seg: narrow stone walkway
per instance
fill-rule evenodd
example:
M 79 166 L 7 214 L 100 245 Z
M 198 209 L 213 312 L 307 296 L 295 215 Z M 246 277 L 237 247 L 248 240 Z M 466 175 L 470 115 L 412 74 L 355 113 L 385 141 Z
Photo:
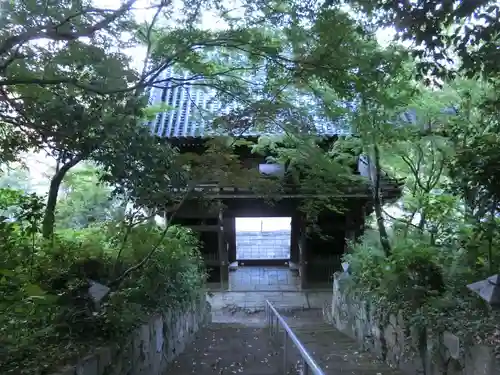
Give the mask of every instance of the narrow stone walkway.
M 229 277 L 229 291 L 299 291 L 300 283 L 300 279 L 297 273 L 291 270 L 288 266 L 276 267 L 239 267 L 235 270 L 230 272 Z
M 212 323 L 209 327 L 200 331 L 195 340 L 170 366 L 164 375 L 189 375 L 193 374 L 204 375 L 214 374 L 221 375 L 239 374 L 252 375 L 281 375 L 279 371 L 281 354 L 274 349 L 267 333 L 262 325 L 249 327 L 245 324 L 232 323 L 228 324 L 220 323 Z
M 229 307 L 241 308 L 250 310 L 263 311 L 265 306 L 266 300 L 269 300 L 276 308 L 281 309 L 323 308 L 324 304 L 332 301 L 333 294 L 331 289 L 326 291 L 318 290 L 309 290 L 297 292 L 287 291 L 275 292 L 263 291 L 241 292 L 220 292 L 214 291 L 206 298 L 212 307 L 212 311 L 216 313 Z
M 269 337 L 269 332 L 265 327 L 265 316 L 262 311 L 250 312 L 245 308 L 222 309 L 213 315 L 213 323 L 198 333 L 196 338 L 170 366 L 164 375 L 188 375 L 192 374 L 207 375 L 211 374 L 224 375 L 232 374 L 263 375 L 297 375 L 301 373 L 299 353 L 288 340 L 286 368 L 284 373 L 283 340 L 283 333 L 279 334 L 274 341 Z M 309 353 L 326 375 L 404 375 L 399 370 L 393 369 L 370 354 L 360 350 L 354 341 L 324 321 L 322 309 L 294 309 L 280 312 Z
M 305 310 L 290 312 L 283 312 L 282 315 L 309 353 L 326 375 L 404 375 L 400 370 L 393 369 L 367 352 L 361 351 L 356 343 L 350 338 L 337 330 L 330 324 L 324 322 L 322 310 L 318 309 Z M 297 349 L 290 349 L 290 361 L 296 363 L 299 359 Z

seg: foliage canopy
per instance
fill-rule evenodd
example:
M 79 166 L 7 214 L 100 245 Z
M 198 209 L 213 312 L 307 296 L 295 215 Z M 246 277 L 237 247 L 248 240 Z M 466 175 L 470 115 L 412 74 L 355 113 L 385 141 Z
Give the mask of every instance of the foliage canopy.
M 202 287 L 205 276 L 195 235 L 186 228 L 150 223 L 156 213 L 175 212 L 188 198 L 197 197 L 196 186 L 207 182 L 252 189 L 268 197 L 292 185 L 326 196 L 320 199 L 304 199 L 300 208 L 312 225 L 320 213 L 342 209 L 342 202 L 337 197 L 357 185 L 369 192 L 367 207 L 375 212 L 376 230 L 355 241 L 347 258 L 353 266 L 353 279 L 379 302 L 380 311 L 405 308 L 412 317 L 439 331 L 455 320 L 453 307 L 490 325 L 493 315 L 466 292 L 465 283 L 496 272 L 500 263 L 498 229 L 500 187 L 494 176 L 500 174 L 498 71 L 498 20 L 490 16 L 498 12 L 498 4 L 489 1 L 465 2 L 437 2 L 335 1 L 318 2 L 243 1 L 238 14 L 219 1 L 185 0 L 178 7 L 168 0 L 150 3 L 150 19 L 141 23 L 133 16 L 137 1 L 129 0 L 114 10 L 97 8 L 91 1 L 62 1 L 42 7 L 35 1 L 2 1 L 0 12 L 0 162 L 13 163 L 26 151 L 44 152 L 57 162 L 45 202 L 27 184 L 3 178 L 0 205 L 5 217 L 0 224 L 0 307 L 0 365 L 3 373 L 17 373 L 29 352 L 33 360 L 25 366 L 25 373 L 40 373 L 39 360 L 48 353 L 35 343 L 44 341 L 52 354 L 68 342 L 78 342 L 83 351 L 92 335 L 108 341 L 127 331 L 137 313 L 147 313 L 187 302 Z M 161 135 L 155 136 L 143 123 L 156 121 L 158 113 L 176 111 L 176 103 L 148 103 L 147 94 L 156 87 L 164 97 L 169 89 L 201 90 L 222 108 L 214 112 L 198 108 L 198 120 L 220 135 L 206 142 L 203 153 L 182 153 Z M 285 169 L 283 179 L 264 179 L 254 167 L 243 166 L 237 155 L 242 146 Z M 99 312 L 88 308 L 85 292 L 90 278 L 111 286 L 113 293 Z M 405 180 L 404 193 L 391 214 L 382 193 L 386 173 Z M 419 47 L 379 46 L 373 30 L 388 25 L 397 28 L 400 39 L 410 39 Z M 226 24 L 221 30 L 206 30 L 199 21 L 208 10 Z M 142 47 L 147 63 L 137 69 L 123 50 Z M 369 155 L 368 176 L 356 175 L 357 156 Z M 335 143 L 319 139 L 318 131 L 343 130 Z M 428 72 L 441 79 L 439 87 L 430 84 Z M 243 137 L 248 134 L 263 133 L 255 143 Z M 427 321 L 415 303 L 425 307 Z M 473 18 L 484 19 L 483 24 L 471 24 Z M 180 74 L 165 75 L 167 68 Z

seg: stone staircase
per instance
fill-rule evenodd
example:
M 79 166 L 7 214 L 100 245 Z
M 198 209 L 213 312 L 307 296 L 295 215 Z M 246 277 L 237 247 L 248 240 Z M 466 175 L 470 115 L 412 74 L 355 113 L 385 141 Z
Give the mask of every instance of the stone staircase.
M 265 324 L 265 313 L 247 314 L 242 311 L 229 313 L 226 318 L 220 317 L 206 328 L 201 330 L 193 341 L 164 374 L 181 375 L 195 374 L 202 375 L 214 374 L 221 375 L 241 374 L 246 375 L 293 375 L 301 373 L 299 353 L 288 340 L 287 351 L 287 359 L 284 364 L 282 331 L 272 340 Z M 355 342 L 324 321 L 322 309 L 293 310 L 280 313 L 309 353 L 326 375 L 402 375 L 399 371 L 391 368 L 367 353 L 360 351 Z
M 323 318 L 323 311 L 320 309 L 310 309 L 291 312 L 283 312 L 282 315 L 285 319 L 303 345 L 325 374 L 330 375 L 403 375 L 400 371 L 392 368 L 378 360 L 368 353 L 360 350 L 356 343 L 350 338 L 337 330 L 332 325 L 325 322 Z M 299 359 L 297 350 L 291 349 L 289 351 L 292 357 L 290 360 L 297 363 Z
M 278 372 L 281 359 L 281 354 L 274 349 L 267 332 L 263 326 L 249 325 L 234 323 L 213 323 L 208 327 L 201 330 L 192 344 L 173 362 L 164 375 L 189 375 L 193 374 L 202 375 L 214 374 L 221 375 L 243 374 L 248 375 L 282 375 Z

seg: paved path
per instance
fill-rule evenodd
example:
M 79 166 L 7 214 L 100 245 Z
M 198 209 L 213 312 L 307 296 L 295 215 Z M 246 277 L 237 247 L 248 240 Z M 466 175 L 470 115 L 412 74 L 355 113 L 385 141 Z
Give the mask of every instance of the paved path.
M 239 267 L 235 270 L 229 273 L 229 291 L 236 291 L 299 291 L 300 281 L 297 272 L 292 271 L 288 266 L 278 267 L 251 267 Z
M 265 305 L 265 301 L 268 300 L 278 308 L 283 309 L 312 308 L 317 308 L 321 309 L 327 303 L 331 303 L 333 291 L 331 290 L 322 291 L 318 290 L 308 290 L 306 291 L 283 291 L 275 292 L 263 291 L 241 292 L 213 292 L 206 298 L 212 304 L 212 311 L 219 311 L 225 308 L 232 307 L 242 308 L 256 311 L 263 310 Z

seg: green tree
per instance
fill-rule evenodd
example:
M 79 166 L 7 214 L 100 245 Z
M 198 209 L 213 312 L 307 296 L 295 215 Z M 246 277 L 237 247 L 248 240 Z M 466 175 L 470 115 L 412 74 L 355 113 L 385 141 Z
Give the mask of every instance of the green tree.
M 87 227 L 92 224 L 103 222 L 119 218 L 123 204 L 120 200 L 112 197 L 112 188 L 100 182 L 99 170 L 90 165 L 83 165 L 79 168 L 76 168 L 68 173 L 63 180 L 62 187 L 62 193 L 57 205 L 55 222 L 58 228 L 70 228 L 79 229 Z
M 81 161 L 90 160 L 105 163 L 116 154 L 126 152 L 128 147 L 132 144 L 137 145 L 132 141 L 140 139 L 135 134 L 148 131 L 141 128 L 137 121 L 140 116 L 140 104 L 133 100 L 128 100 L 128 96 L 98 96 L 81 92 L 72 91 L 56 86 L 47 86 L 38 90 L 28 89 L 23 90 L 22 119 L 21 126 L 28 122 L 28 126 L 34 126 L 31 119 L 36 119 L 36 124 L 43 124 L 39 128 L 29 132 L 32 142 L 32 148 L 45 149 L 57 160 L 57 167 L 55 173 L 50 182 L 47 204 L 43 223 L 43 233 L 45 237 L 51 237 L 53 230 L 54 216 L 59 188 L 66 173 Z
M 29 193 L 32 191 L 32 187 L 29 169 L 25 166 L 19 165 L 6 165 L 2 170 L 2 174 L 0 177 L 0 188 L 7 188 L 24 191 L 25 193 Z
M 16 85 L 75 85 L 90 91 L 114 90 L 113 81 L 117 79 L 121 82 L 120 70 L 107 69 L 105 77 L 97 80 L 91 74 L 81 75 L 81 69 L 91 67 L 109 66 L 110 55 L 106 52 L 111 43 L 120 43 L 116 37 L 130 26 L 130 11 L 137 0 L 128 0 L 115 10 L 96 7 L 93 3 L 86 1 L 62 1 L 41 7 L 36 1 L 24 1 L 20 2 L 2 1 L 0 16 L 0 82 L 5 91 L 1 102 L 8 100 L 5 94 L 15 92 Z M 115 66 L 120 66 L 123 55 L 115 54 Z M 108 64 L 100 65 L 103 58 Z
M 376 26 L 395 27 L 397 32 L 397 38 L 411 42 L 417 47 L 413 49 L 413 54 L 419 58 L 419 64 L 424 75 L 429 72 L 441 76 L 460 71 L 472 77 L 477 74 L 483 74 L 487 77 L 492 76 L 498 76 L 499 71 L 497 62 L 500 25 L 499 16 L 500 8 L 498 2 L 490 0 L 456 2 L 452 1 L 432 1 L 428 0 L 416 2 L 402 1 L 352 0 L 345 3 L 352 5 L 356 12 L 364 12 Z M 332 6 L 341 2 L 336 0 L 328 0 L 325 6 Z

